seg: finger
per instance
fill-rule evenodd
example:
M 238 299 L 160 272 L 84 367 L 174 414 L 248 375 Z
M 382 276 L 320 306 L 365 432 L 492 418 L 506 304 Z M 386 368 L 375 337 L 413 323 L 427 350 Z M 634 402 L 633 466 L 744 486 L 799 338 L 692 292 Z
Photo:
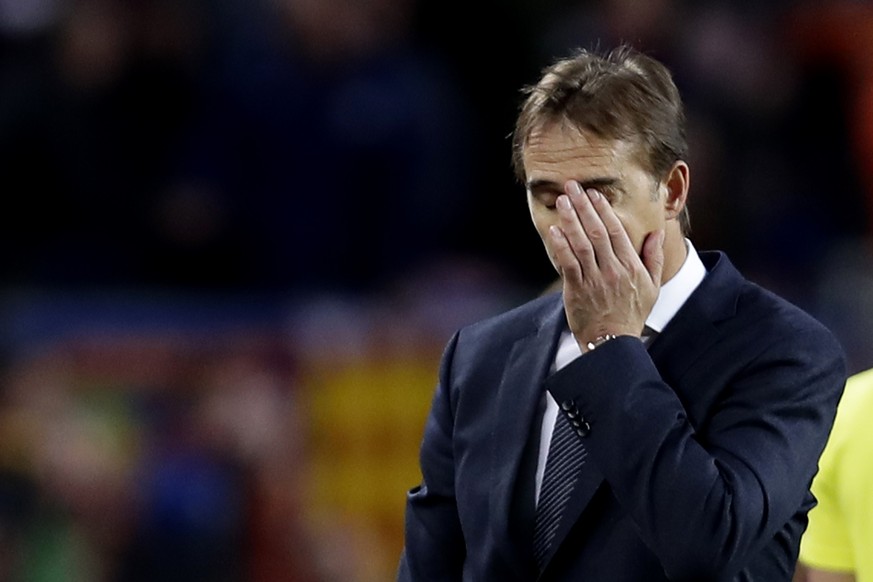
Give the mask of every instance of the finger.
M 593 246 L 580 221 L 580 217 L 569 196 L 563 195 L 558 197 L 556 204 L 558 209 L 560 229 L 583 273 L 594 274 L 597 270 L 597 260 Z
M 606 231 L 611 248 L 615 256 L 624 266 L 629 267 L 635 263 L 639 264 L 639 257 L 623 224 L 619 219 L 608 200 L 600 192 L 589 188 L 586 192 L 594 210 L 597 214 Z
M 643 244 L 642 255 L 643 262 L 653 282 L 657 286 L 661 285 L 664 262 L 664 253 L 663 248 L 665 237 L 665 230 L 659 230 L 649 234 Z
M 597 265 L 601 268 L 610 265 L 614 265 L 615 258 L 609 234 L 606 227 L 592 203 L 592 197 L 598 196 L 602 199 L 602 195 L 591 189 L 592 194 L 585 193 L 577 182 L 571 181 L 565 187 L 569 195 L 579 219 L 583 233 L 594 251 L 594 258 Z
M 574 285 L 581 285 L 583 277 L 582 268 L 571 246 L 564 233 L 558 226 L 552 225 L 549 229 L 549 235 L 551 239 L 551 246 L 554 263 L 563 279 L 565 285 L 569 284 Z

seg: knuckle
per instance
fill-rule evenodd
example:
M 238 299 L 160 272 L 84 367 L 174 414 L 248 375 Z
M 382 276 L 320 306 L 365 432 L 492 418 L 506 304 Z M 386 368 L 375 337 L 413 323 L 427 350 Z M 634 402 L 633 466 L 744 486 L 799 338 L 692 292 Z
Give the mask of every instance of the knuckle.
M 613 224 L 607 227 L 607 231 L 610 237 L 614 238 L 622 236 L 624 234 L 624 230 L 621 224 Z
M 588 237 L 594 242 L 599 242 L 604 240 L 609 237 L 609 233 L 605 228 L 598 226 L 591 228 L 588 232 Z
M 605 282 L 609 285 L 614 285 L 620 282 L 621 278 L 621 275 L 617 269 L 610 265 L 601 266 L 601 276 Z
M 581 268 L 579 264 L 574 262 L 574 264 L 566 265 L 562 266 L 562 272 L 564 276 L 565 280 L 576 283 L 580 282 L 582 279 L 582 272 Z
M 589 244 L 577 249 L 574 249 L 576 257 L 580 263 L 588 265 L 591 264 L 596 263 L 596 255 L 593 248 Z
M 593 255 L 594 251 L 593 247 L 589 239 L 582 237 L 573 241 L 573 250 L 577 255 L 582 256 L 589 257 Z

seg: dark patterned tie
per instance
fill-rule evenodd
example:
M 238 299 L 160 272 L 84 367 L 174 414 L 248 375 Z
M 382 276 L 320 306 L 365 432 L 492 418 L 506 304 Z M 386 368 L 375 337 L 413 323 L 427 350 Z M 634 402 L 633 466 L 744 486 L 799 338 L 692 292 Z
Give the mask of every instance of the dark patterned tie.
M 556 419 L 552 436 L 535 516 L 534 533 L 534 554 L 540 570 L 544 568 L 546 558 L 560 523 L 563 512 L 585 460 L 587 453 L 565 414 L 559 413 Z

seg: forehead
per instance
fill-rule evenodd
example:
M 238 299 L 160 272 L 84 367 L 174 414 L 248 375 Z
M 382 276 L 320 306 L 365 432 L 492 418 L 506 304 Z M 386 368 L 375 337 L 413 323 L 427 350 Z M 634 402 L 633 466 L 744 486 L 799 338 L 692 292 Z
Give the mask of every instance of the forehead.
M 643 170 L 638 161 L 637 148 L 631 141 L 605 138 L 600 137 L 589 131 L 581 130 L 563 120 L 547 123 L 534 129 L 523 146 L 522 156 L 527 181 L 546 180 L 560 182 L 570 178 L 582 181 L 588 178 L 608 176 L 619 178 L 630 168 Z

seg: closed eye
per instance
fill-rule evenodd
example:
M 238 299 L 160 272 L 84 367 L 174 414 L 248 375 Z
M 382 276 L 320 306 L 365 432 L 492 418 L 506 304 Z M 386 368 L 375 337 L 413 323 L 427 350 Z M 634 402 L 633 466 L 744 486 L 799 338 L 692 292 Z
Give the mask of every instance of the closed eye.
M 621 190 L 611 187 L 603 187 L 599 190 L 610 205 L 613 205 L 619 196 Z
M 531 197 L 548 210 L 556 210 L 556 203 L 557 199 L 562 193 L 551 190 L 539 189 L 529 193 Z

